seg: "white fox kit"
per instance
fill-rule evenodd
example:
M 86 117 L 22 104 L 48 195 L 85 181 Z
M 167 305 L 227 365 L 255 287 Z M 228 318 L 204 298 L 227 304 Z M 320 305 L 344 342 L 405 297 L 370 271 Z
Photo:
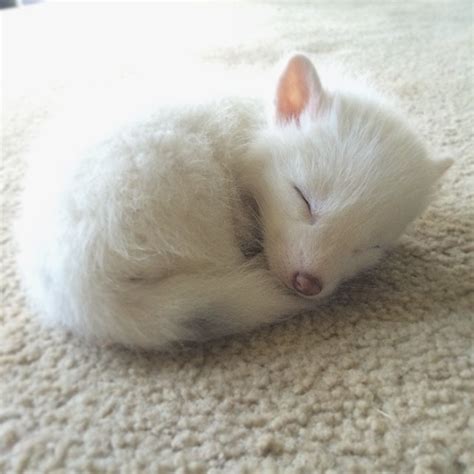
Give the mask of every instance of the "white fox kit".
M 377 262 L 427 204 L 434 184 L 449 166 L 451 161 L 431 161 L 422 144 L 401 118 L 374 95 L 322 83 L 308 57 L 297 53 L 287 61 L 276 84 L 271 117 L 265 112 L 263 102 L 238 97 L 190 105 L 164 106 L 107 132 L 89 134 L 76 127 L 67 139 L 48 139 L 34 150 L 19 226 L 20 266 L 23 282 L 32 303 L 46 322 L 61 325 L 91 339 L 145 348 L 164 348 L 183 341 L 201 340 L 250 329 L 314 307 L 317 301 L 333 292 L 340 282 Z

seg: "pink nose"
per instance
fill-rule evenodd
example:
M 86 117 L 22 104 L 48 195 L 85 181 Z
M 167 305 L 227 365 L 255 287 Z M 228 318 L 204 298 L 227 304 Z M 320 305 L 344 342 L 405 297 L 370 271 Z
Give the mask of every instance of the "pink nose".
M 309 274 L 305 273 L 300 273 L 298 272 L 294 274 L 292 282 L 294 289 L 300 293 L 307 296 L 313 296 L 319 294 L 322 290 L 322 285 L 321 281 L 317 278 Z

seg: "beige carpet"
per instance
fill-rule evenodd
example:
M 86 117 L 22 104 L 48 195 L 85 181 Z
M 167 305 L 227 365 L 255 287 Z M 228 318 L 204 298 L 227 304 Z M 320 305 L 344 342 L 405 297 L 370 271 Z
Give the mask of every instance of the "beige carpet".
M 2 305 L 0 335 L 0 472 L 202 473 L 206 472 L 457 473 L 474 472 L 473 267 L 473 53 L 472 2 L 340 2 L 325 1 L 306 6 L 245 4 L 238 6 L 96 4 L 40 5 L 2 12 L 3 119 L 2 178 Z M 318 312 L 254 334 L 221 340 L 174 355 L 147 354 L 92 347 L 59 331 L 44 331 L 25 307 L 14 268 L 15 246 L 11 233 L 23 171 L 22 154 L 44 120 L 63 108 L 71 97 L 85 98 L 87 88 L 152 83 L 157 75 L 175 73 L 160 67 L 163 55 L 183 66 L 186 56 L 245 81 L 292 49 L 307 51 L 318 65 L 337 61 L 357 73 L 369 74 L 380 88 L 397 95 L 437 157 L 452 157 L 457 161 L 444 180 L 437 199 L 381 266 L 344 288 Z

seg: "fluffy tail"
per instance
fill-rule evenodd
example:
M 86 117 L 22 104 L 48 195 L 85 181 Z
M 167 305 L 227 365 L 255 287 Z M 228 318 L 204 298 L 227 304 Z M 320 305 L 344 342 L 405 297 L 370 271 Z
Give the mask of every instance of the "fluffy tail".
M 105 285 L 94 284 L 92 280 L 87 281 L 87 287 L 59 299 L 63 304 L 55 308 L 49 308 L 50 319 L 86 336 L 103 341 L 148 349 L 162 349 L 181 342 L 207 340 L 215 337 L 248 330 L 309 308 L 309 302 L 291 294 L 280 286 L 266 269 L 244 267 L 224 274 L 181 274 L 157 281 L 130 281 Z M 59 313 L 52 315 L 51 310 Z

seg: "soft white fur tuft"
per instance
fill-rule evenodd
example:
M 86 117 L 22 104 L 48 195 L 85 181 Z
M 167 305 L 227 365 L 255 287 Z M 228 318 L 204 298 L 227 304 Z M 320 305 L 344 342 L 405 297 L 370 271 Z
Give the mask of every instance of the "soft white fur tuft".
M 130 115 L 110 108 L 102 115 L 97 111 L 58 122 L 42 135 L 31 153 L 30 168 L 18 230 L 21 251 L 19 260 L 23 281 L 31 301 L 46 322 L 61 325 L 90 338 L 146 348 L 163 348 L 180 341 L 199 340 L 249 329 L 307 309 L 319 299 L 331 293 L 341 281 L 377 262 L 385 249 L 394 243 L 406 227 L 428 204 L 433 185 L 450 164 L 429 161 L 424 146 L 396 113 L 372 92 L 343 81 L 338 85 L 320 80 L 308 59 L 298 54 L 287 62 L 278 81 L 289 80 L 276 94 L 275 109 L 268 113 L 260 100 L 237 98 L 164 104 Z M 322 291 L 311 300 L 297 295 L 291 288 L 293 275 L 299 272 L 315 276 L 322 285 Z M 284 74 L 293 62 L 298 60 L 296 88 Z M 293 112 L 289 92 L 300 92 L 298 103 Z

